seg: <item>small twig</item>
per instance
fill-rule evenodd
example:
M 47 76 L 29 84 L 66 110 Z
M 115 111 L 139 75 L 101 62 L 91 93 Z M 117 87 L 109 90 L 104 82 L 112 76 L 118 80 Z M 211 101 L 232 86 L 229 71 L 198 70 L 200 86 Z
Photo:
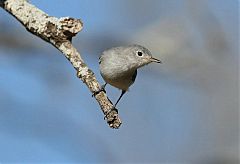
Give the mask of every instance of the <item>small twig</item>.
M 26 29 L 33 34 L 41 38 L 47 42 L 50 43 L 65 55 L 66 58 L 71 62 L 72 66 L 76 69 L 77 73 L 77 77 L 81 79 L 87 86 L 98 102 L 104 114 L 106 120 L 111 128 L 119 128 L 121 124 L 121 121 L 118 115 L 117 110 L 111 110 L 115 108 L 104 92 L 95 93 L 100 90 L 101 87 L 94 74 L 86 65 L 81 57 L 79 52 L 74 47 L 71 42 L 72 38 L 79 32 L 82 30 L 83 24 L 79 19 L 64 17 L 60 18 L 52 17 L 48 15 L 39 9 L 29 3 L 25 0 L 0 0 L 0 6 L 16 18 L 20 22 L 21 22 Z

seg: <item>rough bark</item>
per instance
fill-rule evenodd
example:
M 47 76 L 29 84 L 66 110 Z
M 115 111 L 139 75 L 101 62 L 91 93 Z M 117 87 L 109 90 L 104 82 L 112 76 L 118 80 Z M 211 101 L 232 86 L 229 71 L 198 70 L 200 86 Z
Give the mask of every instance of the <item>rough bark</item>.
M 84 24 L 78 19 L 67 17 L 58 18 L 50 16 L 45 13 L 25 0 L 0 0 L 0 7 L 1 7 L 16 18 L 28 31 L 37 36 L 41 38 L 47 42 L 51 44 L 64 54 L 64 55 L 70 62 L 77 72 L 77 77 L 81 79 L 87 86 L 99 104 L 101 109 L 104 114 L 105 119 L 111 128 L 119 128 L 121 124 L 121 121 L 116 110 L 111 102 L 108 98 L 105 92 L 102 91 L 98 92 L 101 87 L 94 74 L 87 66 L 82 59 L 80 54 L 77 50 L 72 44 L 72 38 L 79 32 L 80 32 Z

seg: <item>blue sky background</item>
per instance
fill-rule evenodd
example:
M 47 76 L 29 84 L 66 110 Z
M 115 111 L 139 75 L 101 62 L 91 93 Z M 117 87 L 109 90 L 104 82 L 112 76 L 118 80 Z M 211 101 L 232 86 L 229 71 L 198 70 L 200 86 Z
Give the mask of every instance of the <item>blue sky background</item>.
M 13 162 L 44 163 L 48 162 L 61 163 L 220 163 L 234 164 L 239 162 L 239 39 L 239 2 L 235 0 L 216 0 L 208 1 L 174 0 L 170 1 L 160 0 L 130 0 L 114 1 L 106 0 L 98 1 L 94 0 L 70 1 L 57 0 L 47 1 L 34 0 L 30 2 L 50 15 L 58 17 L 65 16 L 80 18 L 84 24 L 84 29 L 74 38 L 73 42 L 90 68 L 94 71 L 99 81 L 103 82 L 98 69 L 98 58 L 103 50 L 115 46 L 135 43 L 143 45 L 150 49 L 153 55 L 163 61 L 162 65 L 152 64 L 147 66 L 138 71 L 138 76 L 135 83 L 117 106 L 123 123 L 120 129 L 116 130 L 110 129 L 103 119 L 103 115 L 97 103 L 92 97 L 86 86 L 75 76 L 75 71 L 63 55 L 50 45 L 29 33 L 12 16 L 0 9 L 0 162 L 7 163 Z M 110 86 L 106 86 L 108 95 L 114 103 L 121 92 Z

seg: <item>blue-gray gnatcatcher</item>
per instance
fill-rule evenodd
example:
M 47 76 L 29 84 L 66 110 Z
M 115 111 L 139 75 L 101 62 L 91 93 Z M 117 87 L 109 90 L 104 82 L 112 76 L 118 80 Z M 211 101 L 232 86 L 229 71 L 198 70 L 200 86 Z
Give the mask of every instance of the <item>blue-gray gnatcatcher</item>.
M 151 52 L 146 48 L 142 46 L 138 45 L 131 45 L 129 46 L 115 47 L 107 50 L 103 52 L 99 59 L 100 71 L 101 75 L 105 81 L 106 83 L 102 86 L 102 90 L 104 90 L 107 83 L 117 88 L 122 90 L 122 92 L 120 96 L 114 106 L 116 107 L 117 104 L 122 97 L 128 89 L 134 82 L 137 75 L 137 69 L 152 62 L 160 63 L 162 62 L 158 59 L 152 57 Z

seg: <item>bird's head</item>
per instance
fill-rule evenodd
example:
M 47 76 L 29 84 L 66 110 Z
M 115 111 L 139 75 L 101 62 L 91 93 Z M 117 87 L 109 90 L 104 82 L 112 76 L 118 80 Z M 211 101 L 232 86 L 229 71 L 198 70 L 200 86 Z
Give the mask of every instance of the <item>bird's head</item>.
M 160 60 L 153 57 L 150 51 L 146 48 L 142 46 L 138 45 L 131 45 L 126 48 L 125 54 L 129 54 L 128 57 L 127 57 L 130 62 L 134 67 L 139 68 L 143 66 L 153 62 L 160 63 L 162 62 Z

